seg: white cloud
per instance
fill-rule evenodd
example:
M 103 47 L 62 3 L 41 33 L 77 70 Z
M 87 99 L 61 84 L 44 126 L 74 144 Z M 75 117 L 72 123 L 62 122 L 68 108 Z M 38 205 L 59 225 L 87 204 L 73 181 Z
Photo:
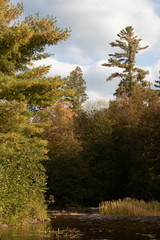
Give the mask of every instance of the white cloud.
M 160 17 L 157 13 L 160 15 L 160 4 L 158 0 L 73 0 L 23 0 L 25 8 L 26 14 L 37 12 L 39 11 L 41 16 L 52 15 L 57 18 L 57 26 L 64 28 L 69 26 L 72 29 L 71 36 L 68 40 L 49 49 L 49 51 L 55 52 L 55 57 L 41 61 L 40 64 L 45 63 L 45 65 L 52 64 L 53 66 L 50 72 L 51 75 L 62 75 L 63 77 L 69 74 L 77 65 L 82 68 L 87 85 L 87 92 L 91 99 L 95 98 L 111 96 L 117 87 L 118 82 L 115 80 L 106 83 L 106 79 L 114 69 L 103 67 L 100 64 L 107 61 L 109 52 L 110 53 L 116 50 L 110 47 L 109 43 L 117 38 L 117 34 L 124 28 L 129 25 L 133 26 L 138 37 L 143 39 L 142 46 L 147 44 L 151 47 L 141 52 L 138 65 L 141 67 L 146 66 L 150 71 L 149 79 L 153 81 L 157 77 L 159 69 L 158 54 L 160 54 L 160 45 L 159 41 L 160 37 Z M 11 0 L 11 3 L 17 3 L 18 0 Z
M 152 86 L 153 84 L 154 86 L 155 80 L 160 80 L 159 78 L 160 76 L 159 72 L 160 70 L 160 60 L 156 62 L 153 66 L 149 66 L 148 69 L 150 73 L 147 77 L 146 79 L 151 82 Z
M 35 67 L 40 66 L 46 65 L 46 66 L 50 65 L 51 67 L 51 68 L 48 75 L 53 77 L 58 75 L 62 75 L 60 76 L 65 77 L 70 74 L 70 72 L 74 70 L 77 66 L 76 64 L 67 63 L 65 62 L 61 62 L 51 57 L 49 57 L 49 58 L 33 62 Z M 84 74 L 87 70 L 88 72 L 88 67 L 87 65 L 85 66 L 78 65 L 82 70 Z
M 65 77 L 70 74 L 69 73 L 75 69 L 77 65 L 68 63 L 62 62 L 57 61 L 57 60 L 50 57 L 50 58 L 42 60 L 35 62 L 34 63 L 35 67 L 39 66 L 46 65 L 46 66 L 51 65 L 51 68 L 48 75 L 53 77 L 59 75 L 63 77 Z

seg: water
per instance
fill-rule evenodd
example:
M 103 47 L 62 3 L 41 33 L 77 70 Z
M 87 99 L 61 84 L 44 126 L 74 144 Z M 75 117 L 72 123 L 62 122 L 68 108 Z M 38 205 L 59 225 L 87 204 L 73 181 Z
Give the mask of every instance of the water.
M 82 239 L 86 240 L 88 239 L 92 240 L 96 239 L 107 240 L 160 240 L 160 217 L 131 217 L 111 216 L 89 215 L 53 215 L 50 223 L 27 225 L 29 226 L 17 229 L 7 229 L 2 232 L 3 236 L 3 240 L 51 240 Z

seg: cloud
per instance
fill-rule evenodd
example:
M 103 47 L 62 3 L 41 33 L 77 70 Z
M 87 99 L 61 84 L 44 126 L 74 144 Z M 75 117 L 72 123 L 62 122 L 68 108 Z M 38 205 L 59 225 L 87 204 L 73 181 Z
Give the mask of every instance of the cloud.
M 84 73 L 84 77 L 87 83 L 87 91 L 91 98 L 112 96 L 118 84 L 118 81 L 106 82 L 106 78 L 116 69 L 102 67 L 101 63 L 107 62 L 108 54 L 118 50 L 110 47 L 109 43 L 117 38 L 117 34 L 124 28 L 129 25 L 133 26 L 138 37 L 143 39 L 142 42 L 142 46 L 149 44 L 149 48 L 141 52 L 136 59 L 139 67 L 150 69 L 150 74 L 148 78 L 153 81 L 158 73 L 158 64 L 160 64 L 158 60 L 160 52 L 160 46 L 159 42 L 160 36 L 160 4 L 158 0 L 86 0 L 23 0 L 25 8 L 25 14 L 40 12 L 40 16 L 52 15 L 57 18 L 57 24 L 60 28 L 71 27 L 72 30 L 70 38 L 66 41 L 59 44 L 48 49 L 48 51 L 55 53 L 53 57 L 42 61 L 47 65 L 52 64 L 52 68 L 49 74 L 67 76 L 77 65 L 81 67 Z M 17 3 L 17 0 L 11 0 L 11 3 Z
M 84 54 L 94 57 L 99 58 L 104 57 L 107 46 L 109 42 L 115 39 L 117 33 L 127 25 L 133 25 L 139 35 L 143 37 L 144 42 L 148 42 L 152 46 L 158 43 L 159 38 L 160 34 L 158 30 L 160 26 L 160 20 L 154 9 L 155 6 L 152 1 L 148 0 L 129 0 L 131 1 L 125 0 L 78 0 L 31 0 L 24 0 L 26 12 L 33 12 L 33 8 L 37 12 L 39 11 L 41 16 L 46 15 L 52 15 L 57 17 L 57 22 L 58 26 L 63 27 L 71 27 L 72 31 L 71 37 L 68 41 L 68 45 L 74 45 L 75 47 L 82 48 L 86 50 Z M 13 2 L 17 2 L 14 0 L 10 1 Z
M 146 69 L 148 69 L 150 73 L 147 77 L 146 80 L 150 81 L 152 85 L 152 87 L 155 83 L 155 80 L 160 80 L 159 78 L 160 76 L 159 72 L 160 70 L 160 60 L 159 60 L 152 66 L 148 66 L 148 68 Z
M 93 58 L 100 58 L 105 56 L 105 51 L 109 50 L 108 45 L 109 42 L 115 39 L 117 33 L 127 25 L 132 25 L 135 27 L 136 31 L 140 37 L 142 37 L 144 42 L 149 44 L 152 47 L 158 44 L 160 34 L 158 30 L 160 26 L 160 20 L 154 9 L 155 6 L 152 1 L 148 0 L 129 0 L 131 1 L 125 0 L 78 0 L 33 0 L 25 0 L 27 6 L 31 11 L 31 7 L 40 11 L 41 15 L 45 15 L 49 14 L 57 17 L 57 24 L 61 27 L 71 27 L 72 31 L 71 37 L 68 41 L 67 45 L 75 46 L 77 48 L 83 48 L 84 55 L 89 56 Z
M 50 64 L 51 68 L 49 72 L 48 76 L 54 77 L 55 76 L 67 77 L 68 74 L 69 76 L 69 73 L 75 69 L 77 65 L 63 62 L 59 62 L 59 61 L 50 57 L 49 58 L 34 62 L 35 67 L 40 66 L 44 66 L 42 65 L 49 66 Z
M 85 79 L 87 86 L 87 93 L 91 101 L 99 98 L 103 98 L 107 99 L 111 98 L 112 95 L 113 97 L 113 93 L 117 87 L 118 86 L 118 82 L 116 80 L 111 82 L 106 82 L 106 78 L 110 75 L 113 69 L 106 68 L 100 65 L 105 62 L 103 60 L 87 65 L 78 65 L 82 70 L 84 79 Z M 57 60 L 50 57 L 50 58 L 42 60 L 35 62 L 35 66 L 50 65 L 52 66 L 48 75 L 53 77 L 57 75 L 59 75 L 63 77 L 65 77 L 69 75 L 71 71 L 72 71 L 78 66 L 75 64 L 61 62 Z

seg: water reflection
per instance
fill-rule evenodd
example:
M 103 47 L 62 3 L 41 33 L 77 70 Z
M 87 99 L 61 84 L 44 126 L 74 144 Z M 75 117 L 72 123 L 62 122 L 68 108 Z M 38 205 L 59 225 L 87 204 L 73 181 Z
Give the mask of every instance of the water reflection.
M 51 222 L 40 224 L 33 224 L 26 227 L 15 229 L 9 229 L 3 230 L 3 240 L 56 240 L 83 239 L 87 240 L 88 239 L 92 240 L 96 239 L 107 240 L 160 240 L 160 217 L 125 217 L 111 216 L 89 215 L 58 215 L 56 216 L 54 215 Z

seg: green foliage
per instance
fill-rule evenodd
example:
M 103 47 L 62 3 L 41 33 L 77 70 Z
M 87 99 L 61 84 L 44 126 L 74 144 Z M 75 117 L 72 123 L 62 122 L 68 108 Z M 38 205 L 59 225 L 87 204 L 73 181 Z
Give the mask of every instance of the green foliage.
M 114 161 L 117 165 L 117 184 L 116 182 L 117 190 L 117 198 L 122 197 L 130 196 L 134 198 L 141 199 L 150 200 L 155 199 L 159 200 L 159 186 L 159 167 L 160 166 L 156 165 L 157 171 L 155 171 L 155 163 L 159 155 L 159 146 L 158 148 L 159 141 L 156 134 L 159 134 L 159 128 L 156 122 L 159 121 L 159 117 L 157 114 L 159 107 L 159 100 L 157 95 L 154 90 L 149 89 L 145 91 L 140 89 L 134 92 L 133 92 L 131 97 L 125 96 L 121 97 L 116 100 L 111 102 L 109 109 L 110 118 L 112 119 L 113 123 L 113 141 L 115 148 Z M 154 172 L 156 181 L 153 181 L 153 177 L 150 170 L 154 168 Z
M 71 104 L 66 102 L 60 102 L 55 106 L 51 112 L 52 113 L 50 119 L 52 123 L 51 125 L 47 127 L 43 137 L 48 140 L 49 153 L 48 154 L 50 161 L 46 165 L 48 177 L 48 194 L 54 194 L 55 198 L 55 204 L 60 205 L 68 205 L 72 202 L 82 202 L 84 197 L 83 194 L 83 183 L 85 175 L 85 171 L 84 164 L 80 157 L 81 148 L 81 144 L 75 133 L 75 118 L 77 118 L 77 115 L 71 107 Z
M 159 123 L 160 119 L 159 114 L 159 99 L 157 93 L 149 88 L 145 90 L 137 88 L 129 98 L 127 94 L 116 98 L 116 100 L 110 101 L 109 105 L 104 108 L 98 108 L 95 104 L 95 109 L 87 110 L 83 113 L 80 119 L 81 127 L 82 157 L 87 170 L 87 177 L 86 188 L 84 189 L 87 193 L 86 203 L 91 205 L 97 205 L 99 201 L 123 198 L 129 196 L 133 198 L 142 199 L 148 201 L 154 199 L 160 201 L 159 188 L 160 184 L 159 179 L 160 168 L 159 161 Z
M 155 86 L 157 91 L 158 91 L 158 92 L 160 96 L 160 88 L 159 90 L 160 86 L 160 80 L 155 80 L 154 88 Z M 160 71 L 159 72 L 160 74 Z M 159 78 L 160 78 L 160 77 L 159 76 Z
M 34 19 L 31 15 L 22 22 L 18 21 L 23 9 L 23 4 L 19 4 L 15 7 L 9 4 L 9 0 L 0 0 L 0 100 L 0 142 L 1 146 L 0 157 L 0 218 L 1 222 L 13 223 L 22 222 L 31 217 L 43 220 L 46 216 L 46 208 L 44 196 L 46 189 L 46 174 L 44 166 L 44 162 L 48 159 L 47 154 L 47 141 L 42 139 L 40 136 L 49 123 L 48 116 L 48 109 L 66 94 L 66 82 L 59 77 L 51 78 L 44 77 L 51 67 L 45 66 L 35 68 L 28 68 L 32 65 L 32 61 L 42 59 L 51 55 L 44 53 L 46 46 L 53 45 L 66 39 L 69 35 L 69 30 L 63 30 L 56 27 L 56 20 L 49 17 L 40 19 L 37 13 Z
M 82 114 L 81 119 L 81 126 L 82 124 L 81 133 L 81 138 L 83 149 L 83 159 L 87 167 L 88 171 L 88 181 L 86 184 L 86 190 L 88 194 L 87 198 L 87 202 L 93 205 L 97 204 L 101 201 L 106 198 L 110 199 L 113 195 L 112 194 L 113 188 L 112 186 L 114 181 L 113 170 L 114 169 L 112 159 L 113 148 L 112 141 L 112 123 L 108 117 L 108 111 L 105 107 L 104 109 L 96 110 L 93 112 L 88 114 L 86 113 Z
M 75 94 L 69 98 L 69 100 L 72 104 L 73 107 L 75 111 L 79 114 L 80 111 L 82 107 L 82 103 L 84 103 L 87 99 L 87 95 L 85 91 L 86 91 L 86 83 L 83 77 L 83 75 L 82 71 L 80 67 L 76 67 L 76 69 L 72 71 L 68 77 L 67 78 L 67 85 L 69 88 L 70 89 L 74 90 Z
M 160 141 L 160 107 L 159 98 L 156 92 L 150 89 L 144 79 L 148 72 L 136 67 L 135 62 L 136 54 L 149 46 L 141 47 L 140 40 L 135 35 L 132 27 L 127 27 L 118 34 L 119 39 L 111 43 L 111 47 L 120 47 L 121 53 L 110 54 L 108 62 L 104 66 L 122 68 L 123 72 L 112 73 L 108 80 L 118 77 L 122 79 L 116 92 L 117 98 L 102 107 L 97 106 L 93 109 L 86 111 L 82 111 L 82 104 L 87 100 L 86 89 L 86 84 L 83 78 L 82 70 L 78 66 L 65 80 L 60 77 L 45 77 L 51 66 L 32 67 L 33 61 L 46 58 L 51 55 L 45 53 L 45 47 L 56 44 L 68 38 L 70 30 L 57 28 L 55 19 L 49 17 L 40 19 L 39 15 L 27 17 L 23 22 L 18 21 L 23 9 L 23 4 L 19 4 L 15 7 L 9 4 L 9 0 L 0 0 L 0 115 L 0 143 L 1 147 L 0 156 L 0 221 L 10 223 L 21 222 L 31 217 L 43 219 L 47 216 L 44 195 L 47 185 L 49 195 L 54 196 L 49 198 L 50 203 L 55 201 L 57 205 L 97 205 L 100 201 L 122 198 L 129 196 L 137 199 L 152 200 L 160 200 L 160 153 L 159 149 Z M 46 181 L 46 170 L 48 175 L 48 185 Z
M 117 67 L 123 69 L 123 72 L 116 72 L 111 74 L 107 79 L 108 82 L 114 78 L 120 78 L 121 80 L 118 86 L 119 86 L 115 93 L 115 95 L 121 95 L 125 90 L 128 95 L 131 95 L 132 91 L 134 91 L 137 86 L 138 85 L 144 88 L 147 84 L 148 83 L 144 81 L 145 76 L 150 73 L 149 72 L 135 66 L 135 60 L 136 54 L 140 51 L 145 49 L 149 46 L 141 47 L 139 42 L 143 39 L 138 39 L 134 34 L 134 30 L 132 26 L 127 26 L 125 29 L 121 30 L 119 34 L 116 35 L 120 38 L 114 42 L 109 43 L 113 47 L 118 47 L 122 50 L 119 53 L 109 54 L 110 58 L 108 59 L 108 63 L 101 64 L 103 65 L 101 66 L 112 67 Z
M 44 197 L 43 195 L 46 187 L 46 179 L 45 170 L 42 164 L 43 161 L 47 160 L 46 155 L 47 152 L 46 147 L 46 141 L 45 141 L 33 136 L 29 138 L 30 134 L 34 134 L 40 132 L 40 129 L 30 122 L 30 114 L 28 113 L 26 104 L 14 102 L 10 103 L 6 102 L 0 102 L 0 124 L 1 128 L 0 139 L 1 148 L 0 159 L 0 176 L 1 174 L 0 203 L 1 206 L 0 213 L 1 220 L 9 222 L 22 220 L 28 217 L 35 217 L 44 218 L 42 216 L 45 212 L 45 205 L 43 205 Z M 37 210 L 41 205 L 42 211 L 41 213 Z
M 26 17 L 25 21 L 21 22 L 19 20 L 16 24 L 15 19 L 17 21 L 23 10 L 23 4 L 18 4 L 17 7 L 9 6 L 9 1 L 5 0 L 1 0 L 0 11 L 0 24 L 1 28 L 0 35 L 0 63 L 1 61 L 0 71 L 6 73 L 10 75 L 20 70 L 26 70 L 28 64 L 31 64 L 31 61 L 36 60 L 42 59 L 51 55 L 44 53 L 46 46 L 54 45 L 63 40 L 67 39 L 69 35 L 69 31 L 60 29 L 55 26 L 56 20 L 50 17 L 40 19 L 38 14 L 34 17 L 30 16 Z
M 52 105 L 66 94 L 67 91 L 66 86 L 65 80 L 64 80 L 59 77 L 48 78 L 36 76 L 30 78 L 30 75 L 31 71 L 27 71 L 29 72 L 25 72 L 25 79 L 22 74 L 17 75 L 13 77 L 7 76 L 2 73 L 0 73 L 0 85 L 1 89 L 0 94 L 0 99 L 4 99 L 8 101 L 11 101 L 16 100 L 19 102 L 27 102 L 28 106 L 29 107 L 33 109 L 41 110 L 42 108 L 47 107 Z M 35 69 L 31 70 L 34 71 Z M 28 79 L 27 77 L 28 74 Z

